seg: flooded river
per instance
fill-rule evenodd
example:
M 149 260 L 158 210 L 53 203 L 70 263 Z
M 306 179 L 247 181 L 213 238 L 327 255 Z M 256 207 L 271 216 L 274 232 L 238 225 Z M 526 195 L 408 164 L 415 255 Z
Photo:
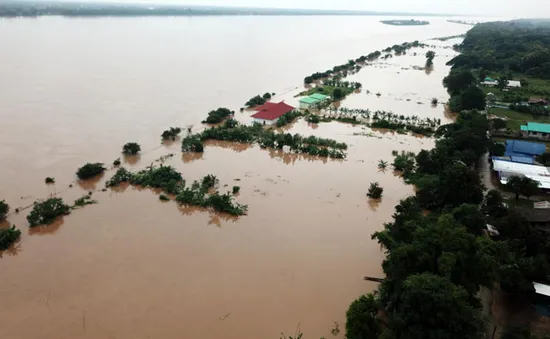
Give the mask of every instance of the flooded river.
M 298 325 L 308 338 L 328 337 L 336 322 L 344 335 L 345 311 L 353 299 L 376 288 L 375 284 L 363 281 L 363 275 L 380 276 L 383 252 L 370 235 L 390 220 L 395 204 L 414 191 L 391 171 L 378 172 L 378 160 L 392 161 L 392 150 L 416 151 L 433 148 L 434 140 L 336 123 L 309 125 L 301 120 L 289 128 L 289 132 L 333 138 L 351 145 L 345 162 L 285 154 L 244 145 L 209 143 L 202 155 L 181 155 L 179 143 L 160 145 L 160 133 L 171 126 L 192 126 L 196 131 L 208 111 L 224 105 L 236 111 L 252 96 L 266 92 L 277 92 L 277 99 L 296 105 L 303 78 L 313 72 L 326 70 L 349 59 L 396 44 L 464 33 L 470 26 L 448 23 L 442 18 L 430 18 L 430 26 L 400 27 L 381 25 L 382 17 L 207 17 L 203 18 L 169 18 L 17 19 L 0 21 L 0 122 L 0 194 L 15 210 L 54 193 L 69 202 L 92 189 L 99 203 L 76 211 L 51 226 L 30 231 L 25 218 L 27 211 L 9 214 L 7 223 L 16 224 L 23 232 L 21 242 L 0 257 L 0 337 L 13 339 L 116 338 L 202 338 L 207 339 L 278 338 L 280 332 L 293 333 Z M 143 151 L 140 159 L 123 159 L 124 166 L 140 170 L 169 152 L 176 155 L 167 162 L 182 171 L 187 182 L 211 173 L 219 177 L 222 191 L 241 186 L 238 202 L 248 204 L 249 214 L 237 219 L 161 202 L 153 191 L 132 188 L 100 192 L 113 170 L 95 182 L 76 183 L 74 173 L 83 163 L 100 161 L 109 164 L 119 156 L 122 145 L 132 140 L 141 144 Z M 363 83 L 363 90 L 343 101 L 342 107 L 389 110 L 401 114 L 447 120 L 442 105 L 431 107 L 430 98 L 448 99 L 440 81 L 449 72 L 445 64 L 454 54 L 448 42 L 431 41 L 437 54 L 432 72 L 412 69 L 425 63 L 422 49 L 377 63 L 348 78 Z M 381 203 L 372 203 L 365 196 L 369 183 L 377 180 L 385 190 Z M 250 112 L 237 113 L 238 120 L 247 121 Z M 44 185 L 47 176 L 56 178 L 56 185 Z

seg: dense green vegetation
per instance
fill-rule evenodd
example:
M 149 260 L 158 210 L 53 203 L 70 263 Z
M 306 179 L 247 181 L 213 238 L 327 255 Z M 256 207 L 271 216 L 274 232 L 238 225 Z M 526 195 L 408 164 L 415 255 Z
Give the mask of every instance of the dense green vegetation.
M 175 140 L 177 136 L 181 133 L 181 128 L 177 127 L 170 127 L 170 129 L 168 130 L 163 131 L 163 132 L 161 135 L 162 140 Z
M 229 110 L 228 108 L 219 108 L 217 109 L 212 111 L 208 113 L 207 119 L 201 123 L 216 124 L 221 122 L 225 119 L 230 116 L 234 114 L 234 111 Z
M 20 238 L 21 232 L 20 230 L 19 230 L 14 226 L 7 228 L 0 228 L 0 251 L 6 250 L 15 242 Z
M 55 183 L 55 179 L 51 177 L 46 177 L 45 182 L 47 184 L 51 184 Z
M 123 147 L 122 153 L 126 155 L 137 155 L 141 150 L 141 149 L 140 145 L 134 142 L 128 142 L 130 143 L 126 143 Z
M 453 68 L 448 76 L 444 78 L 443 83 L 451 97 L 449 101 L 449 107 L 452 112 L 459 112 L 465 110 L 484 110 L 486 105 L 485 98 L 485 93 L 477 85 L 477 80 L 471 72 L 470 70 L 464 69 Z
M 208 140 L 217 140 L 244 143 L 257 143 L 263 148 L 268 148 L 281 149 L 285 146 L 289 146 L 292 152 L 300 154 L 307 154 L 315 156 L 335 158 L 340 159 L 346 157 L 343 151 L 347 149 L 347 145 L 330 139 L 319 138 L 312 136 L 306 137 L 296 134 L 282 133 L 278 133 L 270 129 L 264 129 L 261 125 L 257 124 L 250 126 L 242 125 L 232 119 L 228 119 L 223 125 L 204 130 L 202 133 L 188 136 L 182 140 L 182 151 L 187 152 L 193 152 L 196 147 L 202 147 L 202 142 Z
M 309 84 L 323 79 L 334 78 L 334 79 L 339 78 L 346 77 L 348 73 L 355 72 L 361 69 L 361 64 L 374 61 L 382 55 L 382 51 L 376 51 L 365 55 L 361 56 L 354 60 L 349 60 L 345 64 L 334 66 L 331 70 L 327 70 L 323 72 L 316 72 L 304 78 L 304 83 Z M 413 48 L 423 48 L 428 45 L 421 43 L 418 40 L 413 42 L 406 42 L 402 44 L 390 46 L 383 50 L 384 52 L 389 53 L 393 51 L 397 55 L 405 54 L 407 50 Z
M 41 225 L 45 225 L 53 223 L 57 217 L 70 214 L 71 210 L 71 207 L 65 204 L 61 198 L 50 198 L 43 201 L 39 201 L 34 203 L 33 208 L 27 217 L 28 222 L 30 227 L 35 227 Z
M 246 214 L 247 206 L 236 203 L 232 195 L 228 193 L 221 194 L 216 190 L 219 185 L 219 181 L 215 175 L 208 175 L 203 177 L 201 181 L 195 181 L 190 186 L 186 186 L 186 183 L 181 174 L 174 167 L 160 165 L 160 167 L 151 167 L 134 173 L 129 171 L 124 168 L 119 168 L 115 174 L 106 183 L 106 187 L 115 187 L 125 182 L 143 187 L 147 187 L 161 189 L 164 193 L 175 195 L 177 203 L 207 208 L 211 208 L 218 212 L 222 212 L 237 216 Z M 168 200 L 164 198 L 159 197 L 160 200 Z M 233 191 L 235 194 L 235 187 Z
M 255 95 L 257 96 L 253 97 L 246 102 L 245 105 L 246 106 L 250 107 L 262 105 L 269 99 L 259 95 Z
M 277 121 L 276 126 L 278 127 L 282 127 L 289 124 L 293 122 L 299 117 L 303 115 L 300 111 L 296 110 L 287 113 L 281 116 Z
M 547 235 L 534 230 L 525 219 L 514 210 L 506 207 L 499 192 L 491 190 L 486 194 L 474 166 L 490 145 L 487 135 L 489 126 L 486 116 L 474 111 L 465 111 L 458 115 L 456 122 L 438 128 L 435 149 L 421 151 L 417 154 L 395 152 L 394 168 L 404 171 L 405 179 L 416 184 L 417 188 L 415 195 L 403 200 L 396 207 L 392 222 L 384 225 L 384 230 L 372 236 L 387 250 L 383 268 L 386 277 L 379 287 L 377 294 L 365 296 L 352 303 L 347 315 L 347 338 L 453 338 L 460 339 L 485 337 L 484 326 L 480 310 L 481 304 L 477 296 L 480 286 L 492 287 L 496 281 L 508 296 L 522 299 L 529 298 L 533 290 L 532 281 L 549 282 L 550 252 Z M 486 224 L 495 225 L 501 236 L 490 238 L 484 235 Z M 362 326 L 358 326 L 357 319 L 360 315 Z M 375 309 L 384 311 L 383 318 Z
M 70 208 L 74 209 L 82 207 L 85 207 L 86 205 L 97 204 L 97 201 L 92 199 L 91 196 L 91 191 L 90 194 L 85 195 L 75 200 L 73 206 Z
M 368 191 L 367 196 L 372 199 L 379 199 L 381 198 L 383 193 L 383 189 L 379 184 L 378 182 L 372 182 L 374 183 L 370 183 L 370 186 Z
M 456 68 L 477 69 L 482 69 L 501 73 L 510 71 L 540 78 L 550 79 L 550 23 L 546 21 L 522 20 L 505 22 L 491 22 L 478 24 L 469 31 L 460 47 L 461 54 L 451 60 L 448 64 Z
M 83 180 L 92 178 L 104 172 L 106 169 L 103 164 L 104 163 L 88 163 L 83 166 L 77 170 L 76 174 L 79 179 Z
M 5 218 L 8 213 L 10 209 L 9 205 L 4 201 L 6 200 L 0 200 L 0 220 L 1 222 Z

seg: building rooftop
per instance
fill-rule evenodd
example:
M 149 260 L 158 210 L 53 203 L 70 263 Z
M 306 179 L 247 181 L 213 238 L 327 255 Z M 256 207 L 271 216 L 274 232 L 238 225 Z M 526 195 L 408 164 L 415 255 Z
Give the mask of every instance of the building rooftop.
M 315 93 L 311 95 L 308 97 L 315 99 L 322 100 L 324 100 L 330 97 L 327 95 L 326 95 L 319 93 Z
M 519 140 L 506 140 L 506 145 L 505 156 L 516 157 L 522 157 L 529 156 L 531 157 L 545 153 L 546 149 L 546 145 L 541 143 L 531 142 Z
M 527 125 L 523 125 L 520 127 L 522 131 L 539 132 L 546 133 L 550 133 L 550 124 L 539 123 L 533 122 L 528 122 Z
M 521 87 L 521 82 L 516 80 L 508 80 L 508 82 L 507 86 L 510 87 Z
M 305 97 L 299 100 L 300 103 L 312 104 L 316 103 L 320 101 L 321 100 L 310 97 Z
M 295 109 L 291 106 L 283 102 L 274 103 L 269 102 L 257 108 L 258 112 L 250 116 L 253 118 L 267 120 L 272 120 L 276 119 L 285 114 Z
M 548 296 L 550 296 L 550 286 L 541 283 L 533 282 L 533 287 L 535 288 L 535 292 L 538 294 Z
M 546 189 L 550 189 L 550 171 L 547 167 L 543 166 L 533 165 L 521 163 L 495 159 L 493 162 L 493 170 L 500 172 L 500 180 L 502 184 L 506 184 L 509 177 L 515 175 L 520 176 L 524 176 L 534 180 L 540 183 L 540 188 Z

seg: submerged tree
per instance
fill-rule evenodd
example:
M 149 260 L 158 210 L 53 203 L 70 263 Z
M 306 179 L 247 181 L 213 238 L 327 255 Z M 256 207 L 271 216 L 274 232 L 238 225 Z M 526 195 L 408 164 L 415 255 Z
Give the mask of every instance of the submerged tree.
M 50 198 L 44 201 L 35 202 L 31 211 L 27 217 L 28 222 L 30 227 L 33 227 L 45 224 L 51 224 L 57 217 L 70 214 L 71 210 L 71 207 L 65 204 L 61 198 Z
M 383 160 L 379 160 L 378 164 L 378 168 L 379 170 L 384 171 L 386 170 L 388 166 L 388 162 Z
M 128 142 L 130 143 L 126 143 L 123 147 L 122 153 L 126 155 L 137 155 L 141 150 L 141 148 L 139 144 L 134 142 Z
M 377 182 L 373 182 L 372 184 L 371 182 L 367 195 L 368 197 L 374 199 L 380 199 L 382 196 L 383 192 L 383 188 L 379 186 L 379 183 Z
M 78 169 L 76 173 L 78 178 L 82 180 L 84 179 L 88 179 L 96 176 L 104 172 L 106 169 L 103 165 L 103 163 L 88 163 Z
M 0 229 L 0 251 L 5 250 L 6 250 L 15 242 L 20 238 L 21 232 L 22 231 L 18 230 L 15 226 L 11 226 L 13 227 Z
M 6 200 L 0 200 L 0 221 L 4 219 L 8 213 L 10 209 L 9 205 L 4 201 Z

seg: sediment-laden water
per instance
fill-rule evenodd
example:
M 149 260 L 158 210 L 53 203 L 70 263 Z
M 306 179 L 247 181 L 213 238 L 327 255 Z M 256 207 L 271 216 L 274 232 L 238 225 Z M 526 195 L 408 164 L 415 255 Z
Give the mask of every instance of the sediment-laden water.
M 0 338 L 31 338 L 277 338 L 280 332 L 293 332 L 297 326 L 310 337 L 328 336 L 336 321 L 344 333 L 345 309 L 354 298 L 376 287 L 362 276 L 380 276 L 383 252 L 369 236 L 391 218 L 394 206 L 414 190 L 391 171 L 378 172 L 378 160 L 392 161 L 392 150 L 416 151 L 433 148 L 434 140 L 332 122 L 313 126 L 302 120 L 285 129 L 293 133 L 326 137 L 349 143 L 348 157 L 344 162 L 292 155 L 253 146 L 216 142 L 208 143 L 203 155 L 181 155 L 179 142 L 160 146 L 160 133 L 171 126 L 191 126 L 196 131 L 209 110 L 224 106 L 235 110 L 239 121 L 248 122 L 250 113 L 237 111 L 254 94 L 277 92 L 276 98 L 295 105 L 305 76 L 394 44 L 418 40 L 437 46 L 433 72 L 413 69 L 425 63 L 424 51 L 418 50 L 371 65 L 346 80 L 362 82 L 363 90 L 341 102 L 342 107 L 392 111 L 396 113 L 448 121 L 442 105 L 430 106 L 431 98 L 448 99 L 440 81 L 449 72 L 445 64 L 455 53 L 447 47 L 458 41 L 438 42 L 425 39 L 464 33 L 470 26 L 448 23 L 442 18 L 430 18 L 431 26 L 397 27 L 380 24 L 381 17 L 207 17 L 203 18 L 106 18 L 80 19 L 50 18 L 5 20 L 0 23 L 0 75 L 0 167 L 0 196 L 14 208 L 29 206 L 34 201 L 54 194 L 70 202 L 91 190 L 98 203 L 75 211 L 50 227 L 29 230 L 25 217 L 28 209 L 9 215 L 6 224 L 15 224 L 24 232 L 20 242 L 0 257 Z M 238 202 L 248 204 L 248 215 L 237 219 L 159 201 L 154 191 L 129 187 L 101 192 L 112 170 L 96 181 L 77 183 L 74 173 L 83 163 L 100 161 L 109 164 L 120 155 L 121 146 L 130 140 L 142 144 L 141 157 L 123 159 L 123 166 L 140 170 L 170 152 L 176 155 L 165 162 L 178 168 L 188 182 L 212 173 L 219 177 L 222 191 L 241 186 Z M 365 197 L 369 182 L 378 181 L 385 190 L 382 201 L 376 204 Z M 44 185 L 47 176 L 56 178 L 56 185 Z

